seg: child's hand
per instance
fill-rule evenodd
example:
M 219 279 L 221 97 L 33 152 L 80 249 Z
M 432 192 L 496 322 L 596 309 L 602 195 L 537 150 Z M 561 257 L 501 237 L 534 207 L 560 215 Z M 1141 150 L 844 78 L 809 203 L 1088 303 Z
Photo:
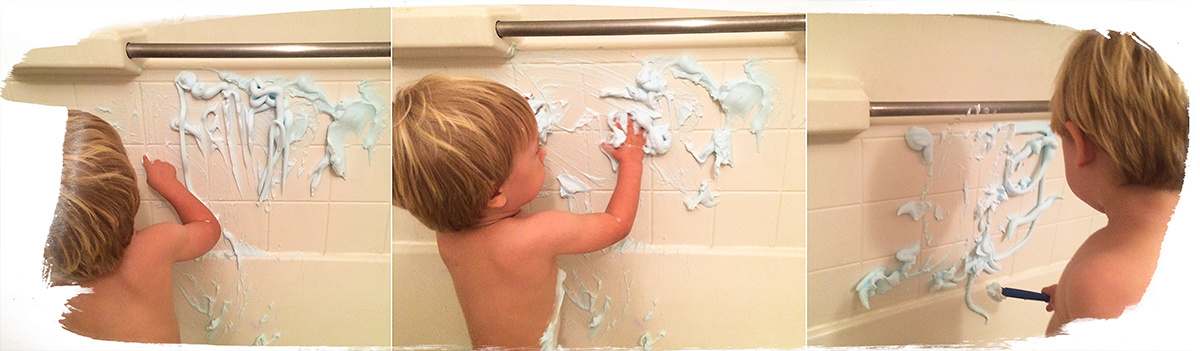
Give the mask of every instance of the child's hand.
M 633 162 L 640 164 L 643 158 L 645 153 L 643 148 L 646 142 L 644 135 L 644 131 L 639 127 L 635 125 L 632 119 L 629 119 L 626 126 L 620 129 L 626 132 L 626 138 L 623 144 L 619 147 L 615 148 L 606 143 L 602 143 L 601 148 L 622 165 Z
M 173 183 L 179 182 L 176 176 L 176 170 L 174 166 L 168 162 L 160 160 L 150 161 L 147 156 L 143 155 L 143 165 L 146 171 L 146 180 L 148 185 L 152 188 L 161 192 L 161 187 Z
M 1054 300 L 1055 292 L 1058 284 L 1054 284 L 1043 288 L 1040 292 L 1049 296 L 1049 301 L 1047 302 L 1046 311 L 1049 312 L 1054 312 L 1054 306 L 1055 298 Z

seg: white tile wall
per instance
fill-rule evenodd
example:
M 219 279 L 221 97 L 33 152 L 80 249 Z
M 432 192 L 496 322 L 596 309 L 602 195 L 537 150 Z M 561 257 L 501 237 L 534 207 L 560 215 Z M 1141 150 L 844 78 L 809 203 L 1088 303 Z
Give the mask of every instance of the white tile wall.
M 229 163 L 220 152 L 213 151 L 206 155 L 200 151 L 192 137 L 187 138 L 189 172 L 194 191 L 201 200 L 239 210 L 224 216 L 268 216 L 271 220 L 264 226 L 230 221 L 223 227 L 238 237 L 265 237 L 273 232 L 271 244 L 258 246 L 269 251 L 300 251 L 324 254 L 327 238 L 332 229 L 342 236 L 351 235 L 329 225 L 329 212 L 339 212 L 341 222 L 367 223 L 376 233 L 363 233 L 368 237 L 380 236 L 387 231 L 390 197 L 390 132 L 387 128 L 369 161 L 367 151 L 356 145 L 347 146 L 347 179 L 342 179 L 326 170 L 314 197 L 310 192 L 309 173 L 325 152 L 325 131 L 331 121 L 330 116 L 320 115 L 315 118 L 320 123 L 316 133 L 308 133 L 292 152 L 295 165 L 286 177 L 286 184 L 273 188 L 274 199 L 257 206 L 257 187 L 252 170 L 243 168 L 242 191 L 239 195 Z M 179 115 L 179 97 L 172 82 L 141 78 L 125 83 L 81 82 L 51 85 L 38 83 L 14 82 L 9 90 L 14 98 L 79 109 L 93 113 L 114 125 L 122 136 L 131 160 L 140 178 L 145 176 L 141 163 L 142 155 L 171 162 L 178 170 L 178 176 L 183 179 L 178 132 L 171 130 L 168 124 Z M 357 81 L 321 81 L 319 72 L 317 85 L 324 87 L 333 102 L 358 98 Z M 372 85 L 379 93 L 378 99 L 384 100 L 390 84 L 385 70 L 357 71 L 358 76 L 374 79 Z M 337 244 L 337 252 L 387 253 L 388 239 L 371 239 L 369 245 L 359 242 L 349 246 L 359 248 L 348 252 L 346 246 Z M 200 101 L 189 96 L 187 102 L 189 120 L 197 120 L 210 101 Z M 161 204 L 162 198 L 146 186 L 144 180 L 139 178 L 143 201 Z M 268 113 L 256 114 L 258 133 L 266 132 Z M 202 81 L 213 82 L 217 77 L 211 72 L 194 70 Z M 146 77 L 173 76 L 172 72 L 147 72 Z M 263 157 L 262 144 L 251 149 L 260 161 Z M 281 76 L 295 76 L 312 72 L 275 72 Z M 152 219 L 158 221 L 167 220 L 166 211 L 155 211 L 164 213 Z M 265 135 L 256 135 L 255 143 L 265 140 Z M 355 207 L 358 211 L 347 211 L 344 206 Z M 303 103 L 295 103 L 297 109 L 303 109 Z
M 813 189 L 809 204 L 809 330 L 823 333 L 817 342 L 849 338 L 862 330 L 856 325 L 864 320 L 877 320 L 881 323 L 900 316 L 885 311 L 903 310 L 926 303 L 930 299 L 947 294 L 959 295 L 957 307 L 966 310 L 961 301 L 963 284 L 951 290 L 928 293 L 928 274 L 906 279 L 898 288 L 870 299 L 871 310 L 861 307 L 854 286 L 868 271 L 881 266 L 890 271 L 899 268 L 900 262 L 893 257 L 898 250 L 920 240 L 922 248 L 917 260 L 918 266 L 932 255 L 934 264 L 946 256 L 947 264 L 960 262 L 965 240 L 977 235 L 976 223 L 971 214 L 984 185 L 996 180 L 989 173 L 999 172 L 1003 163 L 992 169 L 998 147 L 982 160 L 973 159 L 979 152 L 972 141 L 951 135 L 946 142 L 936 142 L 934 177 L 926 198 L 945 209 L 944 221 L 930 220 L 931 245 L 925 243 L 922 222 L 897 214 L 898 208 L 907 201 L 917 200 L 927 182 L 927 168 L 922 164 L 918 153 L 908 148 L 903 137 L 909 126 L 877 126 L 852 138 L 809 137 L 809 181 Z M 977 291 L 993 280 L 1022 276 L 1062 265 L 1089 234 L 1102 223 L 1103 216 L 1080 201 L 1065 186 L 1060 154 L 1047 174 L 1046 194 L 1060 194 L 1066 199 L 1054 203 L 1038 220 L 1033 238 L 1012 257 L 1000 261 L 1002 268 L 995 274 L 981 276 L 975 287 Z M 1021 226 L 1013 239 L 1003 240 L 999 231 L 1007 222 L 1005 215 L 1012 213 L 1024 214 L 1035 205 L 1035 192 L 1014 198 L 1000 206 L 989 231 L 998 251 L 1005 251 L 1024 236 L 1028 226 Z M 989 127 L 993 123 L 961 123 L 948 126 L 952 133 Z M 936 141 L 947 125 L 919 125 L 931 131 Z M 967 180 L 970 190 L 968 203 L 963 202 L 963 180 Z M 1032 160 L 1017 173 L 1032 173 Z M 1014 138 L 1013 146 L 1020 149 L 1025 139 Z

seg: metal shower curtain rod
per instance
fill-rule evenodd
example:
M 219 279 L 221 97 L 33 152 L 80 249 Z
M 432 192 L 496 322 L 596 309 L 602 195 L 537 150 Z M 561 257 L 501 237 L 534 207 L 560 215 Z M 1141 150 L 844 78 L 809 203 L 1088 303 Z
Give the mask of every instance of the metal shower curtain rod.
M 754 32 L 805 31 L 807 17 L 803 14 L 786 14 L 780 15 L 705 17 L 683 18 L 615 19 L 591 20 L 504 21 L 497 21 L 495 26 L 496 34 L 500 37 L 590 36 L 617 35 L 687 34 Z
M 876 117 L 946 115 L 981 114 L 1014 113 L 1030 113 L 1049 112 L 1049 101 L 1042 100 L 1038 101 L 981 101 L 969 102 L 963 101 L 941 102 L 870 102 L 870 117 Z
M 338 58 L 361 57 L 391 57 L 391 42 L 358 42 L 356 43 L 206 43 L 198 44 L 166 43 L 126 43 L 126 53 L 129 58 Z

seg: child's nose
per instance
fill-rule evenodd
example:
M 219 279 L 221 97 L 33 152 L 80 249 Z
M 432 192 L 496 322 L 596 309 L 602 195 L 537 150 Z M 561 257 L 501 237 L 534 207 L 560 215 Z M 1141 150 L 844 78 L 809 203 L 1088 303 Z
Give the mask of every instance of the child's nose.
M 544 162 L 545 158 L 547 153 L 544 147 L 539 147 L 539 152 L 538 150 L 539 158 L 540 160 Z

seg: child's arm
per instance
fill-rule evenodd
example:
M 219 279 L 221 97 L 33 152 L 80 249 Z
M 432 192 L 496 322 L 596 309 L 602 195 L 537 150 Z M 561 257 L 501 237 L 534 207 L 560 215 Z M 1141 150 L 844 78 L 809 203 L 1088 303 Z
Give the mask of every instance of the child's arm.
M 146 171 L 148 185 L 159 193 L 176 210 L 183 227 L 182 233 L 183 237 L 182 244 L 174 258 L 178 261 L 196 258 L 208 252 L 221 237 L 221 231 L 220 224 L 210 210 L 183 186 L 176 177 L 174 166 L 167 162 L 159 160 L 151 161 L 143 155 L 143 165 Z
M 631 230 L 636 214 L 639 201 L 640 183 L 642 177 L 645 139 L 641 130 L 630 121 L 626 128 L 626 140 L 620 147 L 614 148 L 605 143 L 600 146 L 619 162 L 616 185 L 605 212 L 581 215 L 557 211 L 547 211 L 538 213 L 534 217 L 540 217 L 553 229 L 548 242 L 556 255 L 593 252 L 609 246 L 623 239 Z

